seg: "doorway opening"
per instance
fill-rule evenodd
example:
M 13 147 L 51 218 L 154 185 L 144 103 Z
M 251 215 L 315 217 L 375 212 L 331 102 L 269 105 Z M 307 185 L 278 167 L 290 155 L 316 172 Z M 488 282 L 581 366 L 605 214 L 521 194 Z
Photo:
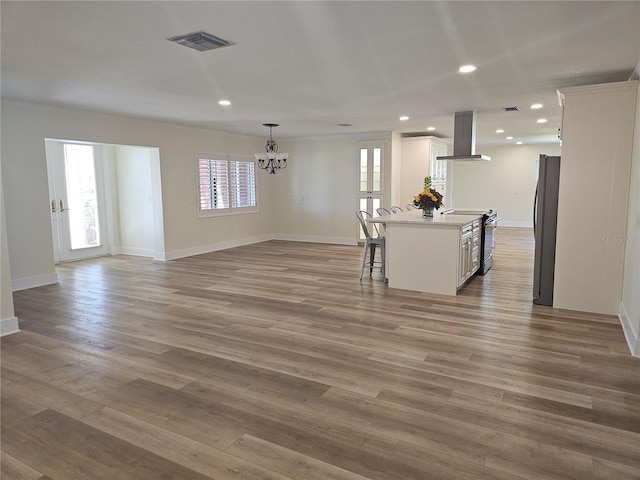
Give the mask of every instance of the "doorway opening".
M 51 220 L 54 248 L 54 261 L 58 263 L 114 254 L 124 254 L 164 258 L 164 247 L 159 150 L 153 147 L 118 145 L 54 139 L 45 139 L 50 198 Z

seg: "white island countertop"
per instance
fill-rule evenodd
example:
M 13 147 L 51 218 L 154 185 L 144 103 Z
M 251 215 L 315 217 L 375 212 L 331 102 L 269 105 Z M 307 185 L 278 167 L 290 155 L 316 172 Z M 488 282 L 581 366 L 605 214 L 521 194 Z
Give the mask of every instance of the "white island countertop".
M 451 214 L 443 215 L 435 210 L 433 217 L 423 218 L 420 210 L 411 211 L 371 218 L 369 222 L 385 224 L 386 242 L 386 272 L 389 287 L 437 294 L 456 295 L 458 290 L 477 268 L 473 263 L 470 254 L 474 252 L 479 253 L 479 234 L 482 221 L 482 214 L 467 215 Z
M 421 225 L 428 227 L 434 227 L 447 226 L 458 227 L 472 222 L 476 220 L 481 219 L 482 215 L 460 215 L 452 214 L 442 215 L 439 211 L 434 211 L 433 217 L 422 218 L 422 210 L 413 210 L 411 211 L 376 217 L 369 219 L 369 222 L 377 223 L 396 224 L 411 224 L 416 226 Z

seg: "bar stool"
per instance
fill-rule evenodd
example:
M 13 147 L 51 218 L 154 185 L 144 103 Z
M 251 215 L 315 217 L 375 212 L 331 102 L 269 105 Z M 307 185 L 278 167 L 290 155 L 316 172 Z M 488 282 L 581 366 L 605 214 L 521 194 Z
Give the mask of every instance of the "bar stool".
M 393 214 L 400 213 L 398 212 L 403 212 L 403 209 L 401 207 L 397 206 L 391 206 L 390 208 Z
M 371 277 L 374 266 L 376 247 L 380 246 L 381 260 L 381 269 L 384 279 L 385 269 L 385 238 L 380 236 L 376 226 L 374 225 L 376 236 L 374 237 L 370 235 L 367 225 L 367 219 L 372 218 L 372 217 L 367 211 L 356 211 L 355 214 L 365 235 L 365 241 L 361 269 L 360 280 L 362 280 L 365 266 L 369 266 Z M 367 253 L 369 253 L 369 261 L 367 264 Z

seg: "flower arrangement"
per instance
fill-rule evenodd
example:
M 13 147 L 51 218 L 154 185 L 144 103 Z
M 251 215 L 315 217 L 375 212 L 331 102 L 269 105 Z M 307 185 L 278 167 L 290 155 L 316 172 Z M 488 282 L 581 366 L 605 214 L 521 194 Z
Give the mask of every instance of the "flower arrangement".
M 422 210 L 426 213 L 431 210 L 436 209 L 436 210 L 443 206 L 443 196 L 433 188 L 431 186 L 431 177 L 425 177 L 424 182 L 424 187 L 423 191 L 414 197 L 413 205 Z

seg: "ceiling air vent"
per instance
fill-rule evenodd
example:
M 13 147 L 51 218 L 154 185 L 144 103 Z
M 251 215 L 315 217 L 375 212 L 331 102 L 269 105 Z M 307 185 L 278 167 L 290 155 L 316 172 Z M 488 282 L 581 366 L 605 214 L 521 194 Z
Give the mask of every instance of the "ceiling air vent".
M 519 111 L 519 107 L 517 106 L 511 106 L 509 107 L 505 107 L 503 108 L 505 112 Z
M 168 40 L 199 51 L 206 51 L 228 46 L 235 44 L 233 43 L 202 31 L 168 38 Z

